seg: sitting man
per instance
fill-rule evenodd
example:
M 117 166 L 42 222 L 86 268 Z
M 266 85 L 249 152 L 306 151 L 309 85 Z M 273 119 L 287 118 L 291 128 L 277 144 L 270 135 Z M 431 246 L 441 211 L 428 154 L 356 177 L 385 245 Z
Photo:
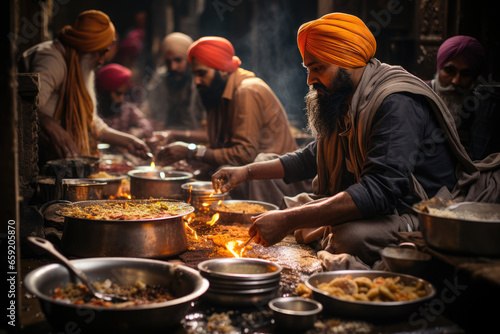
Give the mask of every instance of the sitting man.
M 219 37 L 203 37 L 192 44 L 188 51 L 188 57 L 194 77 L 195 83 L 207 112 L 207 132 L 205 140 L 209 143 L 209 147 L 192 145 L 185 142 L 174 142 L 163 149 L 158 155 L 158 161 L 166 165 L 179 160 L 193 158 L 217 168 L 223 165 L 239 166 L 252 162 L 260 153 L 281 154 L 293 151 L 298 147 L 292 135 L 287 115 L 281 103 L 269 86 L 252 72 L 240 68 L 241 61 L 235 54 L 232 44 L 226 39 Z M 283 196 L 293 194 L 305 184 L 286 185 L 279 180 L 273 186 L 270 181 L 252 183 L 246 190 L 246 184 L 230 193 L 233 198 L 262 200 L 281 205 Z M 261 155 L 258 159 L 267 158 Z
M 309 124 L 317 139 L 304 148 L 269 161 L 250 164 L 246 166 L 223 168 L 213 175 L 211 182 L 223 192 L 249 179 L 285 178 L 288 182 L 313 177 L 314 195 L 301 194 L 294 198 L 286 198 L 289 209 L 271 211 L 256 217 L 249 231 L 255 242 L 268 246 L 276 243 L 293 232 L 298 242 L 308 243 L 319 240 L 322 248 L 317 254 L 327 269 L 368 269 L 380 260 L 379 250 L 398 243 L 397 231 L 418 231 L 418 218 L 407 206 L 442 193 L 454 199 L 469 199 L 485 201 L 499 201 L 500 188 L 480 189 L 479 171 L 469 158 L 459 141 L 453 118 L 441 99 L 422 81 L 399 67 L 381 63 L 375 58 L 376 42 L 371 32 L 358 17 L 342 13 L 334 13 L 301 25 L 298 34 L 298 46 L 307 69 L 310 91 L 306 97 Z M 500 158 L 498 154 L 496 162 L 488 165 L 490 169 L 499 168 Z
M 134 104 L 125 100 L 130 88 L 131 70 L 119 64 L 112 63 L 104 66 L 97 72 L 96 81 L 97 92 L 99 93 L 99 113 L 107 125 L 117 130 L 129 133 L 141 139 L 150 138 L 153 133 L 153 128 L 151 123 L 142 111 Z
M 97 114 L 96 109 L 96 96 L 94 84 L 94 70 L 103 64 L 107 52 L 115 37 L 115 28 L 107 15 L 99 11 L 91 10 L 80 13 L 73 26 L 68 25 L 63 28 L 56 39 L 38 44 L 27 50 L 23 55 L 20 66 L 20 72 L 40 73 L 40 87 L 38 113 L 41 130 L 40 141 L 40 164 L 52 159 L 80 156 L 94 156 L 98 155 L 97 145 L 99 141 L 126 148 L 131 153 L 146 160 L 149 147 L 135 136 L 115 130 L 107 126 Z
M 437 55 L 437 72 L 434 78 L 427 82 L 447 106 L 455 120 L 461 142 L 468 152 L 472 160 L 481 160 L 491 153 L 500 152 L 500 137 L 497 130 L 500 120 L 500 107 L 494 108 L 499 105 L 500 87 L 479 85 L 479 77 L 483 70 L 486 60 L 485 50 L 479 41 L 472 37 L 466 36 L 455 36 L 446 40 L 439 48 Z
M 166 36 L 162 42 L 161 47 L 161 55 L 166 65 L 158 67 L 147 86 L 147 94 L 146 99 L 141 108 L 153 121 L 155 125 L 155 130 L 199 130 L 205 120 L 205 111 L 196 89 L 190 67 L 187 58 L 187 51 L 193 40 L 187 35 L 178 32 L 174 32 Z M 166 137 L 170 135 L 170 139 L 172 139 L 173 133 L 163 133 Z

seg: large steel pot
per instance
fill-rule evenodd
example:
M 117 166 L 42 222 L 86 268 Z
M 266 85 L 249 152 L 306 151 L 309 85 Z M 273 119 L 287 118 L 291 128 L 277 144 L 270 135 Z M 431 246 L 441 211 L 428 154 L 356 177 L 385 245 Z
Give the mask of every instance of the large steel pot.
M 102 220 L 70 217 L 64 216 L 64 226 L 61 244 L 63 251 L 70 255 L 78 257 L 98 257 L 111 256 L 153 258 L 163 258 L 177 255 L 187 250 L 188 245 L 183 216 L 194 211 L 194 208 L 185 203 L 178 201 L 186 207 L 185 213 L 164 218 L 133 220 Z M 98 201 L 88 201 L 69 204 L 75 206 L 102 205 L 109 202 L 115 203 L 120 202 L 152 202 L 157 200 L 102 200 Z
M 130 179 L 130 188 L 131 196 L 138 199 L 157 198 L 167 198 L 182 199 L 183 197 L 181 186 L 193 178 L 193 174 L 188 172 L 168 170 L 157 170 L 151 171 L 137 170 L 133 170 L 128 172 Z
M 41 199 L 44 203 L 55 200 L 67 200 L 72 202 L 94 200 L 99 200 L 103 198 L 103 193 L 107 185 L 107 182 L 89 179 L 62 179 L 59 184 L 57 178 L 51 177 L 39 176 L 37 179 L 38 187 L 40 191 Z
M 59 332 L 67 332 L 69 327 L 73 332 L 94 333 L 135 333 L 168 332 L 167 328 L 179 325 L 181 321 L 189 311 L 192 302 L 207 291 L 209 284 L 197 271 L 188 267 L 157 260 L 129 258 L 90 258 L 86 259 L 71 260 L 71 263 L 84 272 L 90 280 L 102 282 L 108 279 L 121 286 L 135 285 L 138 280 L 149 285 L 158 285 L 167 286 L 176 298 L 166 302 L 118 308 L 88 305 L 77 305 L 58 300 L 52 299 L 52 295 L 58 286 L 64 286 L 73 279 L 65 267 L 59 264 L 49 264 L 34 270 L 27 275 L 24 281 L 24 286 L 38 298 L 43 312 L 50 324 Z
M 424 239 L 428 245 L 439 250 L 466 255 L 491 256 L 500 256 L 500 204 L 494 203 L 482 203 L 472 202 L 448 203 L 433 199 L 415 204 L 413 208 L 417 212 L 421 231 Z

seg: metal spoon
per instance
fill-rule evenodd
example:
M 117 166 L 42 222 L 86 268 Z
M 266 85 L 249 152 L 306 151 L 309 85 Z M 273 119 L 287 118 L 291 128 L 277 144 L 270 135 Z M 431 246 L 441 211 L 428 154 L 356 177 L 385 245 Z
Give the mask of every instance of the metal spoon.
M 34 244 L 45 250 L 60 261 L 67 269 L 77 276 L 80 280 L 87 288 L 90 293 L 95 297 L 104 301 L 114 303 L 122 303 L 127 301 L 127 298 L 110 295 L 105 295 L 97 291 L 96 287 L 92 283 L 82 271 L 76 267 L 64 256 L 60 252 L 56 250 L 52 243 L 45 239 L 37 237 L 29 236 L 27 239 Z

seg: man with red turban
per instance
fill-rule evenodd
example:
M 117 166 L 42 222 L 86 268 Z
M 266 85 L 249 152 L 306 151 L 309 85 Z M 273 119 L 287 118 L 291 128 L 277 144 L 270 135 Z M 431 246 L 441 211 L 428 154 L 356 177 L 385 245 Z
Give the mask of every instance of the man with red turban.
M 416 202 L 439 195 L 458 200 L 466 198 L 492 202 L 500 200 L 500 190 L 493 187 L 481 189 L 479 178 L 479 168 L 474 165 L 460 144 L 452 116 L 440 98 L 422 81 L 400 67 L 382 63 L 375 58 L 376 42 L 371 32 L 358 17 L 342 13 L 333 13 L 302 25 L 298 32 L 298 46 L 308 73 L 309 92 L 306 97 L 309 125 L 317 139 L 303 149 L 282 156 L 278 159 L 235 168 L 223 168 L 212 176 L 213 185 L 220 184 L 223 192 L 249 179 L 284 178 L 289 181 L 313 178 L 313 194 L 302 194 L 285 200 L 290 208 L 278 211 L 271 211 L 256 217 L 249 231 L 255 242 L 267 246 L 277 243 L 293 232 L 298 242 L 318 241 L 322 249 L 317 254 L 327 269 L 369 269 L 381 263 L 379 252 L 385 247 L 398 244 L 397 232 L 418 231 L 418 220 L 415 214 L 406 208 Z M 488 164 L 488 168 L 499 168 L 500 154 L 495 164 Z
M 78 156 L 94 156 L 98 155 L 97 144 L 99 140 L 115 145 L 125 147 L 132 153 L 142 157 L 147 158 L 148 147 L 140 140 L 134 136 L 117 131 L 108 127 L 96 114 L 96 100 L 94 84 L 94 70 L 103 64 L 106 53 L 115 38 L 115 28 L 109 18 L 105 13 L 95 10 L 89 10 L 79 14 L 74 24 L 63 27 L 56 39 L 38 44 L 23 53 L 20 71 L 39 73 L 40 77 L 40 87 L 38 111 L 41 130 L 40 143 L 40 163 L 55 158 L 62 158 Z
M 143 112 L 133 103 L 126 100 L 131 84 L 131 70 L 119 64 L 112 63 L 102 67 L 97 73 L 96 78 L 96 85 L 99 98 L 99 113 L 107 125 L 114 129 L 131 134 L 139 138 L 145 139 L 151 137 L 153 133 L 153 128 L 151 123 Z
M 461 142 L 464 146 L 473 160 L 479 160 L 494 152 L 500 152 L 500 135 L 496 135 L 500 119 L 500 110 L 491 109 L 496 105 L 500 105 L 498 100 L 499 90 L 492 86 L 479 85 L 478 77 L 483 73 L 486 61 L 486 56 L 484 48 L 478 40 L 469 36 L 458 35 L 445 40 L 438 49 L 437 58 L 437 71 L 433 80 L 427 82 L 445 103 L 455 119 Z
M 268 156 L 260 155 L 260 153 L 276 154 L 281 155 L 296 149 L 297 145 L 291 132 L 287 114 L 278 98 L 268 85 L 253 73 L 240 67 L 241 61 L 235 54 L 233 46 L 227 39 L 219 37 L 203 37 L 193 43 L 188 50 L 188 58 L 197 88 L 207 112 L 207 138 L 208 146 L 204 146 L 179 142 L 171 144 L 161 151 L 157 158 L 160 163 L 170 163 L 183 159 L 194 158 L 216 168 L 223 165 L 240 166 L 254 161 L 259 154 L 258 160 Z M 262 200 L 280 204 L 284 193 L 295 193 L 300 184 L 288 185 L 283 183 L 272 185 L 266 181 L 266 185 L 253 183 L 250 188 L 240 187 L 232 192 L 232 198 L 249 199 L 250 194 Z

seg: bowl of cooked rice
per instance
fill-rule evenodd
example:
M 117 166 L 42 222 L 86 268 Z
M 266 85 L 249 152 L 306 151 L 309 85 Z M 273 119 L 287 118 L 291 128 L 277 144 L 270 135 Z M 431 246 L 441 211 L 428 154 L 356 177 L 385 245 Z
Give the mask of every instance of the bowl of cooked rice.
M 210 204 L 210 208 L 213 214 L 219 213 L 218 223 L 223 224 L 231 225 L 235 223 L 242 225 L 251 225 L 252 223 L 251 217 L 257 216 L 266 212 L 280 209 L 275 205 L 270 203 L 250 200 L 225 200 Z

